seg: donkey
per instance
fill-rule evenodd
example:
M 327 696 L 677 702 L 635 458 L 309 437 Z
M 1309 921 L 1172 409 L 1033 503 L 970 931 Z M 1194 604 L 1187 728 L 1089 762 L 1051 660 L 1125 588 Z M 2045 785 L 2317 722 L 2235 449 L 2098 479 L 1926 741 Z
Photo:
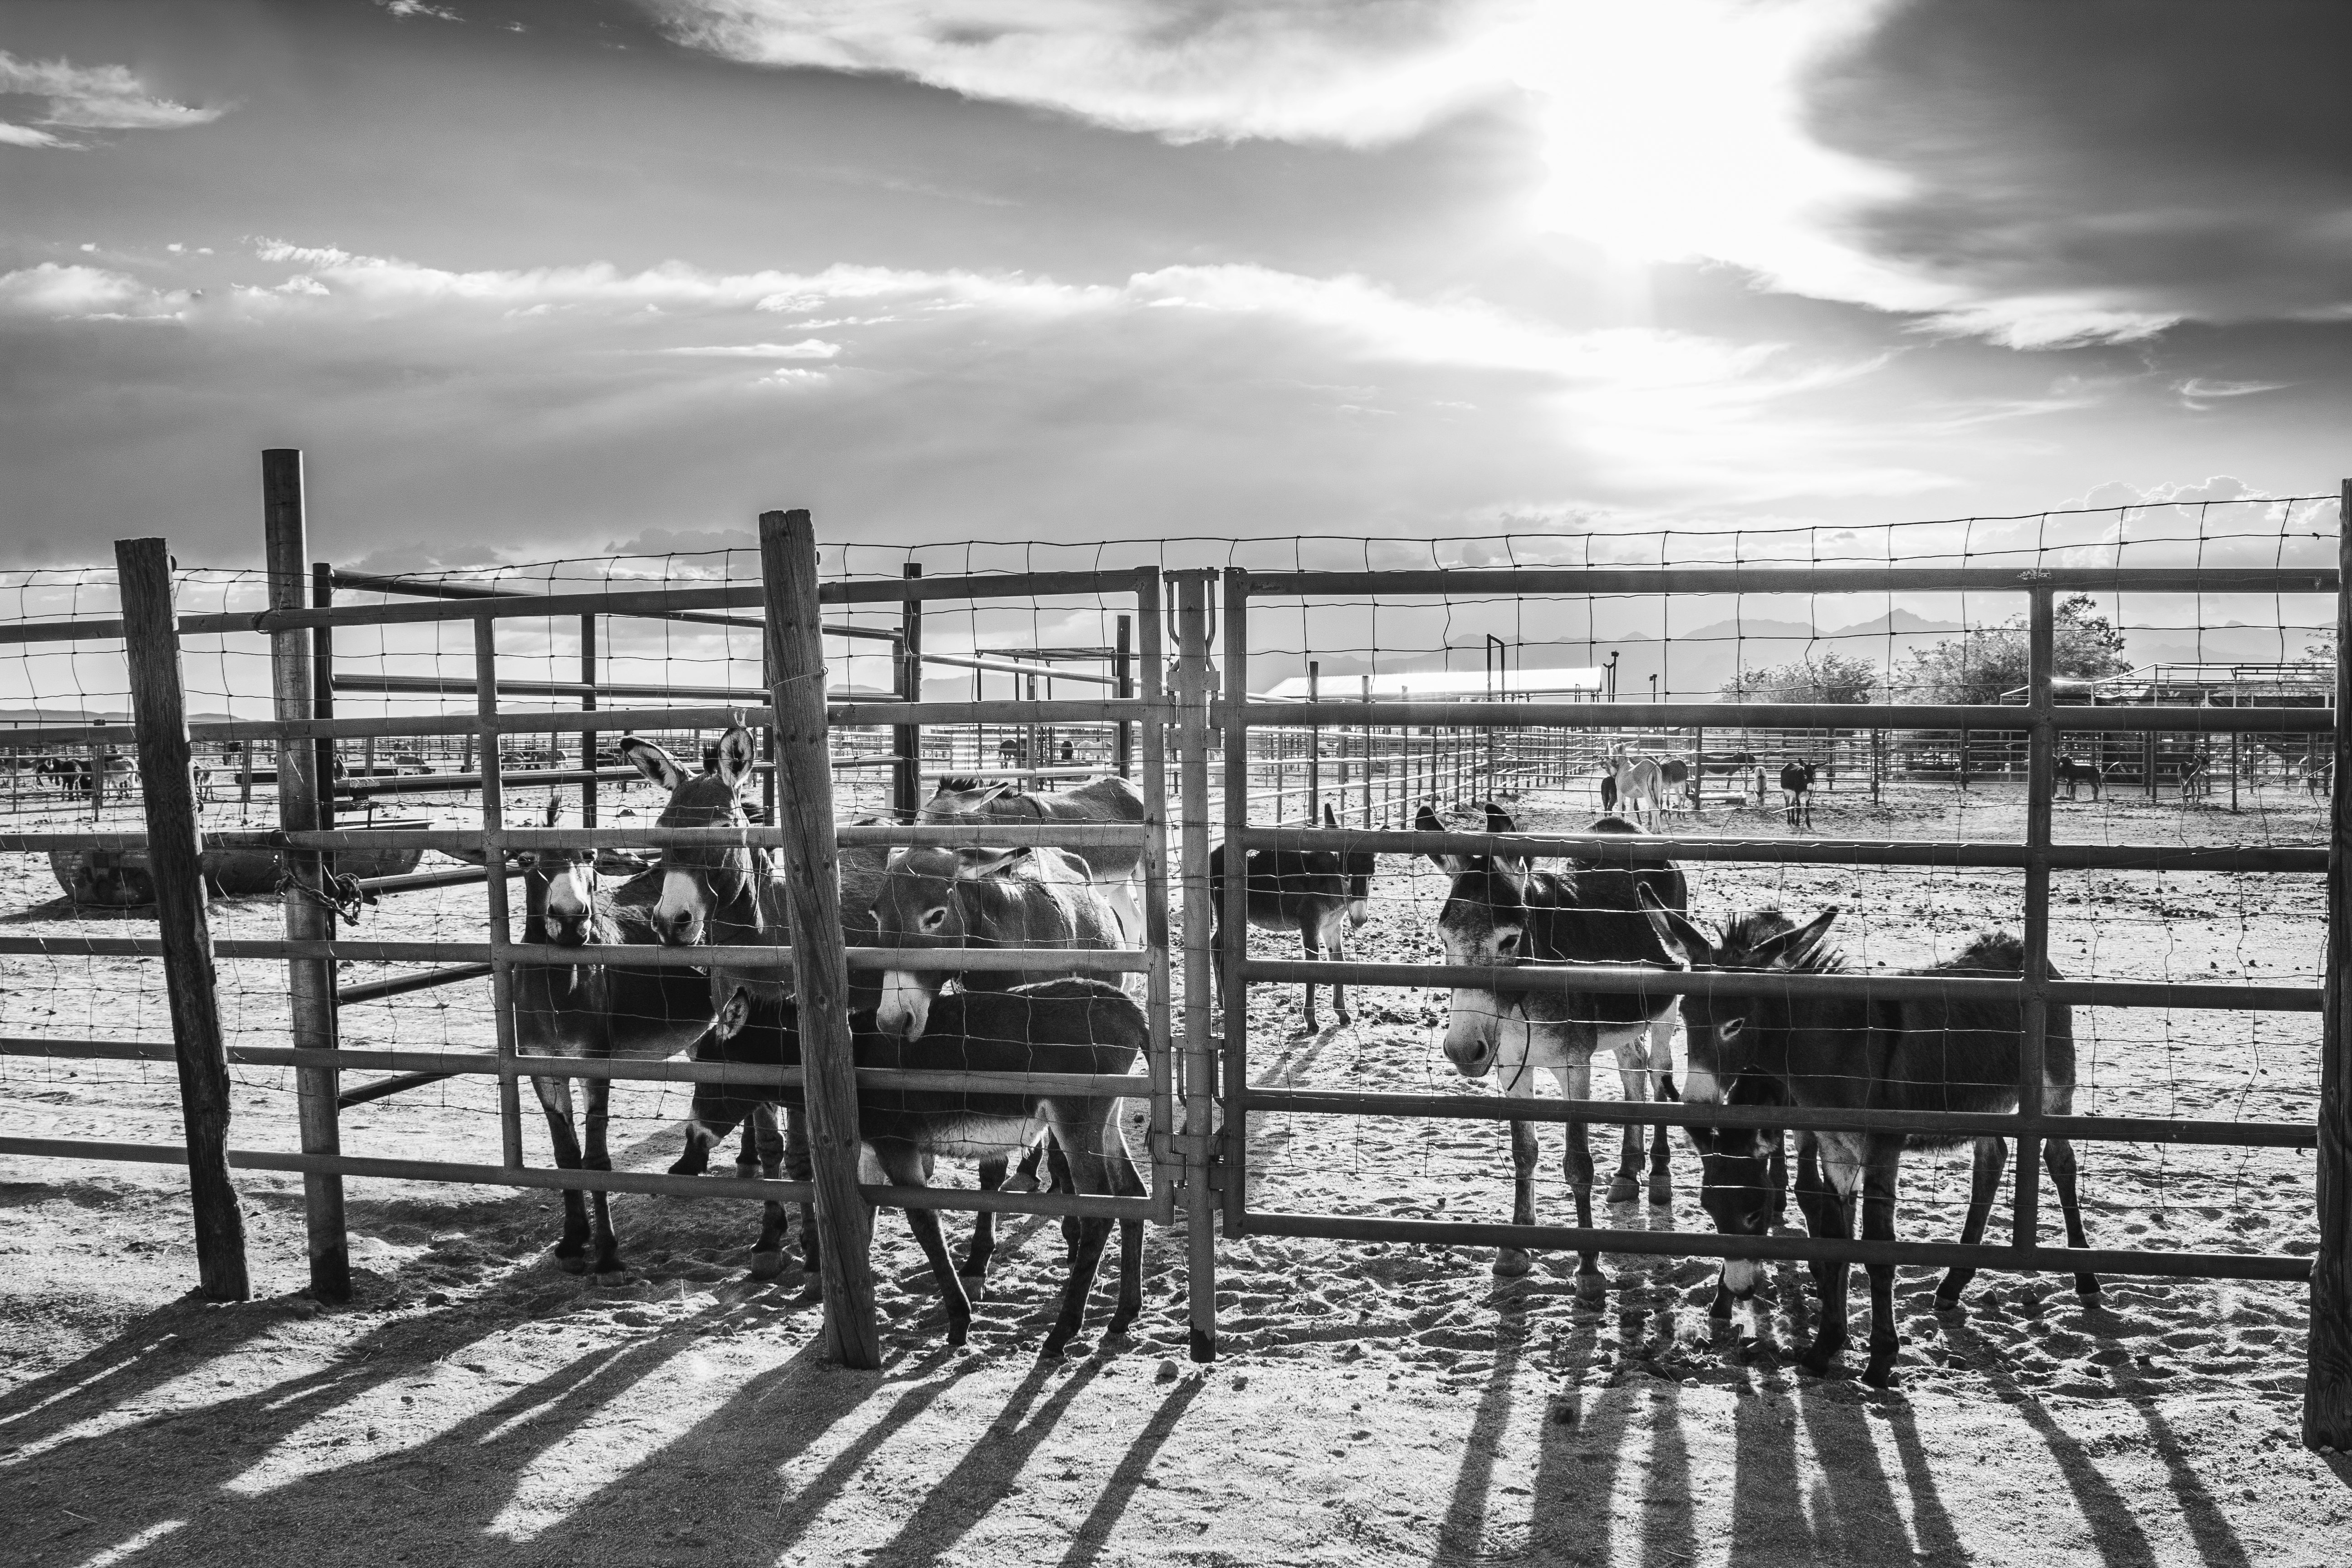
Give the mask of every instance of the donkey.
M 974 817 L 1008 823 L 1142 824 L 1146 816 L 1144 800 L 1135 786 L 1125 778 L 1109 775 L 1066 792 L 1045 796 L 1024 793 L 1015 781 L 984 784 L 971 776 L 941 779 L 933 796 L 919 810 L 916 820 L 922 824 L 951 823 Z M 1096 887 L 1117 912 L 1129 944 L 1140 942 L 1143 926 L 1133 887 L 1143 854 L 1139 846 L 1118 847 L 1094 847 L 1081 852 Z
M 1117 987 L 1092 980 L 1065 979 L 999 992 L 963 992 L 938 998 L 919 1037 L 884 1035 L 870 1013 L 851 1016 L 854 1058 L 857 1067 L 1003 1072 L 1002 1091 L 859 1089 L 859 1136 L 888 1183 L 904 1186 L 927 1186 L 935 1155 L 985 1156 L 1002 1167 L 1006 1155 L 1025 1146 L 1034 1126 L 1042 1121 L 1067 1159 L 1075 1186 L 1081 1193 L 1138 1197 L 1144 1192 L 1117 1121 L 1118 1098 L 1062 1097 L 1024 1089 L 1022 1075 L 1046 1073 L 1127 1074 L 1149 1043 L 1142 1011 Z M 759 1003 L 740 987 L 723 1006 L 696 1058 L 792 1068 L 802 1060 L 795 1005 L 788 1001 Z M 1059 1314 L 1043 1346 L 1045 1357 L 1058 1357 L 1076 1334 L 1110 1226 L 1108 1218 L 1070 1216 L 1062 1223 L 1071 1261 Z M 673 1172 L 697 1174 L 709 1153 L 765 1094 L 741 1087 L 698 1084 L 686 1152 Z M 907 1220 L 929 1260 L 947 1310 L 949 1343 L 964 1343 L 972 1312 L 961 1273 L 950 1263 L 935 1211 L 909 1207 Z M 1107 1336 L 1121 1335 L 1140 1310 L 1141 1223 L 1122 1219 L 1119 1294 Z M 779 1252 L 783 1225 L 782 1205 L 770 1204 L 757 1256 Z M 765 1091 L 795 1109 L 803 1103 L 801 1089 Z
M 1570 863 L 1565 872 L 1532 871 L 1522 857 L 1431 855 L 1453 880 L 1438 921 L 1446 961 L 1454 965 L 1495 967 L 1528 963 L 1670 963 L 1643 919 L 1636 890 L 1645 889 L 1671 908 L 1686 907 L 1687 889 L 1681 870 L 1670 863 L 1634 870 Z M 1590 1098 L 1591 1056 L 1605 1049 L 1616 1058 L 1627 1100 L 1648 1100 L 1654 1073 L 1659 1100 L 1675 1098 L 1669 1049 L 1675 1002 L 1671 994 L 1463 989 L 1454 991 L 1444 1051 L 1459 1072 L 1474 1079 L 1495 1069 L 1502 1095 L 1531 1095 L 1537 1068 L 1552 1071 L 1567 1099 Z M 1534 1224 L 1533 1173 L 1538 1152 L 1533 1123 L 1510 1123 L 1515 1182 L 1514 1224 Z M 1591 1226 L 1593 1167 L 1583 1121 L 1570 1121 L 1565 1167 L 1580 1226 Z M 1628 1124 L 1609 1202 L 1631 1202 L 1640 1194 L 1644 1137 L 1639 1124 Z M 1648 1197 L 1654 1205 L 1671 1203 L 1670 1140 L 1663 1125 L 1651 1142 Z M 1493 1268 L 1500 1276 L 1524 1275 L 1532 1265 L 1525 1249 L 1500 1248 Z M 1594 1252 L 1580 1254 L 1578 1285 L 1588 1295 L 1606 1288 Z M 1619 818 L 1603 817 L 1590 831 L 1637 835 L 1642 831 Z M 1515 831 L 1507 813 L 1489 805 L 1489 831 Z M 1415 826 L 1433 832 L 1439 821 L 1425 806 Z
M 919 846 L 898 853 L 889 862 L 874 903 L 879 942 L 901 950 L 941 950 L 944 962 L 937 968 L 892 970 L 884 974 L 877 1020 L 883 1032 L 912 1041 L 922 1037 L 929 1009 L 950 978 L 960 978 L 967 990 L 1002 990 L 1013 983 L 1007 972 L 961 972 L 943 950 L 1022 948 L 1109 949 L 1119 945 L 1121 922 L 1096 884 L 1086 861 L 1066 852 L 1048 848 L 968 852 Z
M 518 963 L 512 972 L 518 1055 L 600 1060 L 656 1060 L 686 1050 L 702 1035 L 711 1016 L 708 979 L 695 968 Z M 651 921 L 641 907 L 608 894 L 601 887 L 593 849 L 523 850 L 515 857 L 525 875 L 525 943 L 562 946 L 657 943 Z M 585 1110 L 585 1149 L 573 1122 L 571 1079 L 535 1075 L 530 1081 L 546 1115 L 559 1168 L 610 1171 L 606 1114 L 612 1083 L 597 1077 L 582 1079 Z M 618 1274 L 623 1269 L 604 1191 L 565 1191 L 565 1227 L 554 1256 L 566 1271 Z M 781 1152 L 761 1154 L 772 1176 Z M 747 1157 L 753 1139 L 746 1128 Z
M 1685 759 L 1674 758 L 1665 760 L 1659 765 L 1667 809 L 1675 812 L 1695 809 L 1697 805 L 1696 792 L 1691 788 L 1691 764 Z
M 1681 1002 L 1686 1037 L 1685 1103 L 1784 1103 L 1814 1109 L 1999 1112 L 2016 1110 L 2023 1030 L 2021 1001 L 1970 998 L 1692 994 Z M 1864 1239 L 1895 1239 L 1900 1163 L 1906 1148 L 1952 1147 L 1962 1140 L 1947 1134 L 1817 1131 L 1818 1173 L 1801 1160 L 1796 1192 L 1811 1236 L 1849 1238 L 1858 1196 Z M 1686 915 L 1648 897 L 1643 906 L 1660 944 L 1692 970 L 1806 973 L 1839 973 L 1844 962 L 1824 941 L 1840 911 L 1832 906 L 1802 926 L 1778 930 L 1742 920 L 1712 942 Z M 1704 1136 L 1706 1204 L 1719 1233 L 1763 1234 L 1762 1149 L 1751 1130 L 1711 1129 Z M 1847 1263 L 1813 1264 L 1822 1316 L 1802 1366 L 1826 1376 L 1845 1347 Z M 2042 1102 L 2045 1114 L 2071 1113 L 2074 1065 L 2070 1008 L 2049 1005 Z M 1874 1309 L 1865 1383 L 1889 1387 L 1898 1342 L 1893 1306 L 1893 1265 L 1867 1265 Z M 2023 945 L 2007 933 L 1981 933 L 1953 960 L 1909 973 L 1948 976 L 2022 975 Z M 1980 1241 L 2009 1153 L 2003 1138 L 1975 1139 L 1973 1181 L 1961 1242 Z M 2076 1163 L 2069 1140 L 2052 1138 L 2043 1146 L 2071 1247 L 2088 1247 L 2076 1191 Z M 1722 1283 L 1736 1299 L 1751 1296 L 1763 1268 L 1755 1259 L 1727 1260 Z M 1955 1308 L 1974 1270 L 1953 1268 L 1937 1289 L 1937 1307 Z M 2075 1274 L 2077 1292 L 2095 1297 L 2101 1288 L 2090 1273 Z
M 1651 824 L 1664 808 L 1664 784 L 1663 772 L 1657 761 L 1648 757 L 1630 758 L 1621 747 L 1609 757 L 1618 809 L 1639 822 L 1645 814 Z
M 2098 763 L 2080 761 L 2073 757 L 2062 755 L 2054 760 L 2053 795 L 2055 784 L 2064 784 L 2069 801 L 2079 799 L 2079 786 L 2085 783 L 2090 784 L 2094 802 L 2100 800 L 2105 778 L 2104 771 Z
M 1257 850 L 1246 856 L 1247 923 L 1264 930 L 1298 935 L 1307 959 L 1316 960 L 1327 950 L 1334 961 L 1344 963 L 1346 932 L 1368 921 L 1370 884 L 1377 869 L 1377 856 L 1369 850 Z M 1212 946 L 1222 952 L 1224 940 L 1225 845 L 1213 846 L 1208 861 L 1214 919 Z M 1332 1005 L 1337 1023 L 1350 1024 L 1342 984 L 1332 984 Z M 1305 1025 L 1309 1033 L 1317 1032 L 1314 982 L 1305 986 Z M 1324 827 L 1338 828 L 1334 808 L 1324 803 Z M 1222 987 L 1223 966 L 1217 971 Z
M 1792 828 L 1811 826 L 1811 792 L 1818 772 L 1817 764 L 1811 761 L 1793 760 L 1784 763 L 1780 773 L 1780 784 L 1783 797 L 1783 812 L 1786 825 Z
M 783 945 L 789 922 L 772 858 L 763 847 L 738 845 L 664 847 L 649 875 L 660 889 L 648 917 L 655 937 L 670 945 Z M 755 773 L 756 748 L 750 731 L 740 724 L 730 728 L 708 754 L 704 771 L 691 774 L 663 747 L 637 736 L 625 736 L 615 750 L 647 780 L 669 793 L 656 827 L 751 827 L 741 794 Z M 871 941 L 874 927 L 871 907 L 887 850 L 855 847 L 840 855 L 842 924 L 845 941 L 860 946 Z M 757 1000 L 779 1000 L 792 994 L 790 970 L 782 966 L 713 966 L 700 984 L 706 987 L 705 1021 L 740 986 Z M 809 1171 L 804 1126 L 796 1113 L 787 1121 L 781 1166 L 793 1180 L 805 1180 Z M 849 1002 L 852 1009 L 871 1009 L 881 996 L 872 971 L 850 970 Z M 813 1272 L 818 1262 L 812 1205 L 803 1205 L 803 1262 Z M 773 1257 L 754 1258 L 755 1271 L 771 1278 L 781 1262 Z M 764 1144 L 760 1151 L 761 1168 L 772 1175 L 777 1165 Z

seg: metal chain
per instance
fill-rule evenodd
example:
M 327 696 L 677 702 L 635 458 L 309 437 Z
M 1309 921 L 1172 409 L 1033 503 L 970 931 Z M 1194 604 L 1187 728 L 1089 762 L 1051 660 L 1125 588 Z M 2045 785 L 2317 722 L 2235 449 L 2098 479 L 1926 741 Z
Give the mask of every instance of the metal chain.
M 361 909 L 378 903 L 374 890 L 362 887 L 357 878 L 349 874 L 330 873 L 323 876 L 323 888 L 312 888 L 289 871 L 281 874 L 276 889 L 280 895 L 290 891 L 341 918 L 346 925 L 358 926 Z

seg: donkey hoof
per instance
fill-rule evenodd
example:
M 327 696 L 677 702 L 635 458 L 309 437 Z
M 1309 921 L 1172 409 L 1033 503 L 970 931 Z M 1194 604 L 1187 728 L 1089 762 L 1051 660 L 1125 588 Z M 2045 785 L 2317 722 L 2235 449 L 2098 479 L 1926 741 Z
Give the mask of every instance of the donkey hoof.
M 1799 1360 L 1799 1368 L 1805 1373 L 1819 1378 L 1831 1378 L 1841 1370 L 1837 1353 L 1833 1352 L 1826 1352 L 1818 1350 L 1810 1352 Z
M 1891 1359 L 1885 1362 L 1874 1357 L 1867 1364 L 1862 1375 L 1862 1381 L 1871 1386 L 1884 1390 L 1892 1390 L 1899 1384 L 1899 1379 L 1893 1368 Z
M 755 1279 L 772 1279 L 780 1276 L 782 1270 L 782 1254 L 778 1251 L 755 1251 L 751 1260 L 751 1275 Z
M 1532 1270 L 1533 1263 L 1530 1254 L 1524 1249 L 1513 1248 L 1498 1249 L 1493 1267 L 1494 1275 L 1500 1278 L 1514 1278 L 1527 1275 Z
M 1016 1173 L 1003 1183 L 1002 1190 L 1008 1193 L 1034 1193 L 1039 1189 L 1039 1181 L 1034 1173 Z
M 759 1179 L 761 1173 L 757 1161 L 738 1161 L 734 1163 L 735 1178 L 744 1180 Z
M 554 1260 L 561 1270 L 572 1275 L 581 1275 L 586 1273 L 586 1259 L 583 1254 L 564 1255 L 558 1253 Z
M 1654 1206 L 1671 1206 L 1673 1200 L 1673 1190 L 1670 1179 L 1662 1176 L 1654 1178 L 1650 1182 L 1647 1192 L 1648 1203 Z
M 1641 1195 L 1641 1185 L 1633 1176 L 1620 1174 L 1612 1180 L 1607 1192 L 1607 1201 L 1612 1204 L 1632 1203 Z
M 1949 1295 L 1938 1292 L 1934 1299 L 1934 1310 L 1939 1312 L 1947 1312 L 1958 1310 L 1960 1305 L 1960 1298 L 1957 1292 Z
M 1596 1268 L 1590 1270 L 1580 1270 L 1576 1278 L 1576 1289 L 1579 1296 L 1589 1300 L 1599 1299 L 1606 1295 L 1609 1283 L 1607 1276 Z

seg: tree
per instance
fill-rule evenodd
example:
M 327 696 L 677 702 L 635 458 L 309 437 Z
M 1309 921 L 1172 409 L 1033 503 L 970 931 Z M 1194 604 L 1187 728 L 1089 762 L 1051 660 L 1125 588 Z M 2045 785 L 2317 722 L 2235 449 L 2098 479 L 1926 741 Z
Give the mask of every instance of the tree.
M 2027 618 L 2020 615 L 1997 626 L 1970 628 L 1958 637 L 1914 653 L 1896 683 L 1917 700 L 1936 703 L 1995 704 L 2007 693 L 2025 688 L 2030 682 L 2030 632 Z M 2094 679 L 2124 673 L 2132 667 L 2125 653 L 2125 635 L 2098 612 L 2095 598 L 2080 594 L 2055 605 L 2053 674 L 2061 678 Z
M 1721 687 L 1722 695 L 1732 701 L 1785 703 L 1866 703 L 1882 681 L 1877 667 L 1865 659 L 1833 652 L 1770 668 L 1741 670 Z

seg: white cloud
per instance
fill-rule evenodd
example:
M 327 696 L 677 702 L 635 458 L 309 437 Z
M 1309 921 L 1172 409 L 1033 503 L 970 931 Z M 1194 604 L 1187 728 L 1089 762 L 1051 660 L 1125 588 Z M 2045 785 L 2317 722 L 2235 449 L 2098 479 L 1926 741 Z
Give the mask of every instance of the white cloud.
M 650 0 L 675 36 L 696 47 L 757 64 L 901 76 L 973 97 L 1041 106 L 1112 126 L 1184 139 L 1252 137 L 1326 140 L 1360 145 L 1397 139 L 1510 79 L 1501 52 L 1518 6 L 1485 0 L 1260 0 L 1229 8 L 1166 0 Z
M 973 97 L 1034 106 L 1108 126 L 1174 138 L 1261 138 L 1370 146 L 1408 138 L 1467 104 L 1512 97 L 1531 105 L 1548 171 L 1528 216 L 1538 229 L 1570 236 L 1624 269 L 1689 260 L 1731 263 L 1769 289 L 1916 316 L 1923 331 L 2031 348 L 2147 338 L 2183 318 L 2096 284 L 2062 292 L 2020 290 L 1933 258 L 1899 257 L 1871 247 L 1862 216 L 1910 192 L 1913 182 L 1892 167 L 1825 146 L 1809 121 L 1816 75 L 1899 8 L 1889 0 L 1262 0 L 1244 5 L 1150 0 L 646 0 L 684 43 L 748 63 L 899 76 Z
M 158 290 L 120 272 L 76 264 L 44 263 L 0 275 L 0 312 L 56 319 L 115 320 L 172 318 L 180 315 L 194 297 L 186 291 Z
M 834 359 L 840 353 L 842 345 L 812 338 L 790 344 L 761 343 L 678 346 L 657 351 L 669 355 L 694 357 L 734 357 L 772 359 Z
M 163 130 L 185 128 L 212 122 L 226 112 L 226 108 L 191 106 L 153 95 L 137 73 L 121 65 L 78 66 L 66 59 L 25 60 L 0 50 L 0 93 L 47 98 L 47 111 L 36 118 L 39 125 L 84 130 Z M 0 141 L 21 146 L 73 146 L 79 143 L 30 127 L 0 124 Z

